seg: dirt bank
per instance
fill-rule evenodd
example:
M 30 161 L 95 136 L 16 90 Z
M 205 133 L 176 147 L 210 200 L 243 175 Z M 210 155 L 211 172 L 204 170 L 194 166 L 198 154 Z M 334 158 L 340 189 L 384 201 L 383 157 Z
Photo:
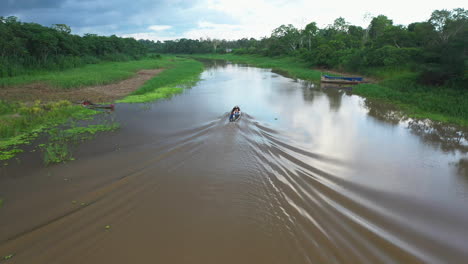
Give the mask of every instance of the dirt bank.
M 0 89 L 0 98 L 9 100 L 22 101 L 32 101 L 36 100 L 49 101 L 61 100 L 64 99 L 72 101 L 90 100 L 94 102 L 111 102 L 122 98 L 141 87 L 144 83 L 155 76 L 160 73 L 163 69 L 152 69 L 138 71 L 136 76 L 116 83 L 78 88 L 74 89 L 67 89 L 53 88 L 46 84 L 42 83 L 36 83 Z

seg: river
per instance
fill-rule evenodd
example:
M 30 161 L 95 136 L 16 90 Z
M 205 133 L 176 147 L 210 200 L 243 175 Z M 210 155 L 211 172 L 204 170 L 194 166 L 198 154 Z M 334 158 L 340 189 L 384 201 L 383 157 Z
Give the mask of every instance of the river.
M 345 90 L 288 78 L 270 70 L 222 62 L 210 62 L 197 85 L 170 99 L 146 104 L 118 104 L 111 117 L 123 126 L 117 132 L 105 133 L 78 146 L 75 151 L 76 161 L 44 168 L 38 153 L 27 153 L 17 162 L 0 168 L 0 196 L 6 199 L 0 211 L 0 256 L 14 255 L 4 263 L 312 263 L 464 263 L 468 258 L 468 132 L 460 129 L 405 118 L 391 107 L 363 99 Z M 244 115 L 236 122 L 227 122 L 228 110 L 238 104 Z

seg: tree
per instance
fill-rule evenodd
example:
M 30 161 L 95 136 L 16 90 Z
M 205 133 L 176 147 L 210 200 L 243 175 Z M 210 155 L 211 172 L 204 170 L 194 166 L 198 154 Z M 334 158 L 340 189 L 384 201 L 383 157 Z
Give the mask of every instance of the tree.
M 432 24 L 439 36 L 439 40 L 443 43 L 447 43 L 450 39 L 458 34 L 463 33 L 463 29 L 467 30 L 466 29 L 468 21 L 468 10 L 464 10 L 463 8 L 459 8 L 452 11 L 442 10 L 436 10 L 432 13 L 431 17 L 428 22 Z
M 349 23 L 345 21 L 345 19 L 341 17 L 335 19 L 333 25 L 331 25 L 331 28 L 339 32 L 347 32 L 349 27 Z
M 305 28 L 302 32 L 302 33 L 306 40 L 308 45 L 308 50 L 310 51 L 312 47 L 312 40 L 316 35 L 318 31 L 318 28 L 315 22 L 310 22 L 312 23 L 307 24 Z
M 301 35 L 298 29 L 296 28 L 291 24 L 287 25 L 282 25 L 278 28 L 274 29 L 271 36 L 279 41 L 283 45 L 286 50 L 293 51 L 297 49 L 299 44 Z
M 62 33 L 69 34 L 71 33 L 71 28 L 68 26 L 64 24 L 55 24 L 51 27 L 56 30 L 57 30 L 57 31 Z
M 393 25 L 393 21 L 389 19 L 385 16 L 384 15 L 380 15 L 378 16 L 373 18 L 369 26 L 369 35 L 371 39 L 375 39 L 381 36 L 387 28 Z

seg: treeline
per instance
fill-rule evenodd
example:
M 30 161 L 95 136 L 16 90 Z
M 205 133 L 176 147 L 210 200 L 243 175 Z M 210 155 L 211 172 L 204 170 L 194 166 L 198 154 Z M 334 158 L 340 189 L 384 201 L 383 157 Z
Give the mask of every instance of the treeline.
M 51 27 L 47 27 L 34 23 L 25 23 L 21 22 L 15 17 L 0 17 L 0 77 L 14 76 L 26 73 L 32 70 L 42 70 L 63 69 L 77 67 L 86 64 L 96 63 L 102 60 L 121 61 L 140 58 L 147 53 L 147 49 L 145 45 L 132 38 L 121 38 L 114 35 L 109 37 L 90 34 L 82 36 L 71 34 L 71 29 L 67 25 L 61 24 L 56 24 Z
M 467 61 L 468 23 L 468 11 L 461 8 L 450 11 L 446 10 L 435 10 L 428 21 L 411 23 L 407 26 L 394 25 L 393 21 L 384 15 L 373 17 L 367 28 L 351 25 L 342 18 L 337 18 L 334 23 L 324 28 L 318 28 L 315 22 L 310 23 L 302 29 L 297 28 L 292 25 L 281 25 L 272 32 L 270 37 L 266 37 L 259 40 L 251 38 L 232 41 L 211 39 L 202 39 L 198 40 L 184 39 L 160 42 L 145 41 L 145 45 L 153 52 L 166 53 L 205 53 L 214 52 L 218 53 L 229 52 L 231 48 L 235 54 L 256 54 L 266 56 L 279 56 L 283 55 L 296 56 L 305 60 L 312 66 L 340 69 L 354 72 L 371 73 L 379 69 L 383 71 L 393 71 L 397 70 L 417 72 L 418 80 L 423 83 L 434 85 L 447 85 L 463 88 L 467 87 L 468 75 L 466 69 Z

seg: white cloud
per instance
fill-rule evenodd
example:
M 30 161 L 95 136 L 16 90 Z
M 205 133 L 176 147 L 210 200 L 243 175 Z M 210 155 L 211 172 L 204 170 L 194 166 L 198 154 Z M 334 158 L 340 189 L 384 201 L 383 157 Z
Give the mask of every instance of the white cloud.
M 393 23 L 406 25 L 413 22 L 418 22 L 427 20 L 435 9 L 450 9 L 466 6 L 463 0 L 446 0 L 442 2 L 427 2 L 423 5 L 415 1 L 395 0 L 388 2 L 380 2 L 365 0 L 346 1 L 332 0 L 321 2 L 306 0 L 209 0 L 201 0 L 191 8 L 195 13 L 199 12 L 199 8 L 203 6 L 203 11 L 212 14 L 217 14 L 217 19 L 206 18 L 202 20 L 191 20 L 181 28 L 180 24 L 176 26 L 170 23 L 151 26 L 149 29 L 157 32 L 147 32 L 131 34 L 138 38 L 146 38 L 156 40 L 165 40 L 183 38 L 199 39 L 208 37 L 222 39 L 259 38 L 270 35 L 275 28 L 283 24 L 292 24 L 300 29 L 310 22 L 316 22 L 322 28 L 332 23 L 337 17 L 344 17 L 347 22 L 364 27 L 368 26 L 371 18 L 365 18 L 366 14 L 378 15 L 382 14 L 387 16 L 395 22 Z M 169 29 L 174 32 L 161 33 Z
M 398 0 L 386 1 L 354 0 L 356 1 L 331 0 L 324 2 L 305 0 L 286 1 L 282 0 L 206 0 L 205 8 L 228 14 L 239 21 L 239 25 L 245 29 L 244 36 L 260 37 L 261 36 L 270 35 L 273 29 L 283 24 L 292 24 L 297 27 L 302 28 L 307 24 L 311 22 L 315 22 L 322 28 L 332 23 L 337 17 L 344 17 L 346 21 L 352 24 L 367 27 L 370 20 L 363 17 L 368 13 L 376 15 L 382 14 L 387 16 L 394 21 L 395 24 L 402 24 L 406 25 L 413 22 L 418 22 L 427 20 L 432 12 L 437 9 L 450 9 L 466 6 L 466 2 L 459 0 L 449 0 L 434 2 L 426 2 L 423 4 L 417 1 Z
M 244 25 L 238 24 L 234 25 L 224 24 L 218 24 L 205 21 L 201 21 L 198 23 L 198 27 L 187 31 L 183 33 L 183 37 L 186 38 L 196 39 L 203 38 L 212 38 L 232 40 L 239 39 L 247 37 L 254 37 L 259 38 L 266 35 L 269 35 L 269 33 L 265 33 L 265 29 L 260 27 L 253 27 L 250 25 Z
M 169 29 L 173 28 L 171 27 L 173 26 L 165 25 L 151 25 L 153 26 L 149 26 L 148 29 L 155 31 L 163 31 Z

